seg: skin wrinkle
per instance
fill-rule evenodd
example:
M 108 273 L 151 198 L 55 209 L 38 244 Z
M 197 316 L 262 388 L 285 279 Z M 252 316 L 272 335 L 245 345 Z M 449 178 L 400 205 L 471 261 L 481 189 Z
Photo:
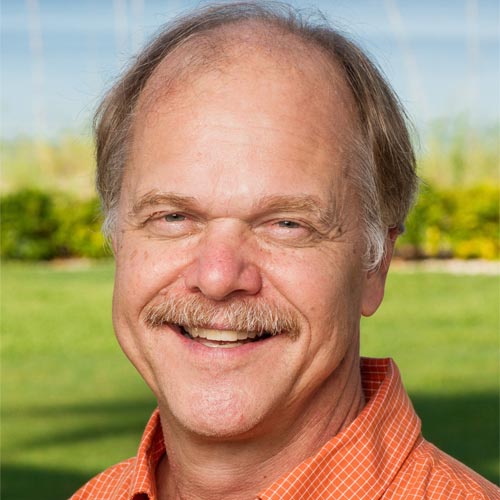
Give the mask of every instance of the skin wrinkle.
M 369 246 L 365 257 L 367 269 L 377 269 L 384 252 L 384 228 L 401 224 L 410 205 L 416 182 L 413 153 L 405 125 L 405 114 L 397 98 L 377 70 L 362 54 L 358 47 L 340 32 L 330 31 L 327 20 L 320 15 L 315 23 L 297 12 L 264 7 L 251 6 L 247 15 L 243 12 L 233 17 L 234 11 L 223 21 L 197 18 L 182 35 L 177 31 L 180 42 L 164 57 L 156 45 L 149 60 L 143 57 L 144 70 L 150 80 L 149 67 L 153 66 L 153 75 L 163 62 L 181 53 L 171 71 L 165 73 L 163 81 L 151 95 L 151 102 L 155 102 L 167 86 L 165 82 L 178 80 L 176 74 L 183 73 L 187 80 L 200 77 L 212 68 L 222 74 L 226 72 L 232 57 L 244 60 L 247 52 L 259 51 L 273 57 L 275 66 L 281 69 L 301 71 L 300 60 L 313 60 L 314 66 L 326 68 L 331 83 L 326 91 L 335 98 L 337 78 L 347 79 L 351 90 L 356 96 L 356 102 L 348 102 L 349 114 L 357 117 L 358 130 L 356 135 L 362 144 L 359 150 L 365 158 L 364 162 L 372 162 L 373 170 L 363 167 L 363 180 L 358 179 L 361 190 L 370 201 L 362 222 L 367 225 L 366 238 Z M 110 183 L 111 179 L 100 178 L 99 184 L 106 212 L 104 228 L 109 236 L 116 220 L 116 188 L 105 188 L 104 181 Z M 120 186 L 123 168 L 112 161 L 116 173 L 114 177 Z M 373 175 L 377 186 L 367 186 L 365 180 Z M 99 120 L 110 111 L 105 106 L 99 110 Z M 125 129 L 131 121 L 130 114 L 118 123 L 126 122 Z M 392 158 L 385 166 L 384 151 Z M 99 171 L 110 162 L 99 162 Z M 173 40 L 159 38 L 169 46 Z M 130 100 L 136 112 L 135 97 Z M 391 170 L 398 171 L 396 176 L 391 175 Z M 127 130 L 127 140 L 131 135 L 131 130 Z M 138 89 L 136 96 L 145 92 Z M 133 74 L 139 72 L 137 64 Z M 108 200 L 107 191 L 113 194 Z
M 350 135 L 354 126 L 345 106 L 336 106 L 339 147 L 317 142 L 326 135 L 314 132 L 334 126 L 315 95 L 307 114 L 302 107 L 303 97 L 318 85 L 317 73 L 309 76 L 306 81 L 271 70 L 269 60 L 255 57 L 246 62 L 284 92 L 268 93 L 265 79 L 254 87 L 250 72 L 235 64 L 223 94 L 210 75 L 203 76 L 178 98 L 211 119 L 205 122 L 193 113 L 183 116 L 181 107 L 171 107 L 169 102 L 158 101 L 158 121 L 151 125 L 144 114 L 138 113 L 133 154 L 124 181 L 120 212 L 120 229 L 127 228 L 116 245 L 117 267 L 113 322 L 121 345 L 153 390 L 159 402 L 169 457 L 178 464 L 164 464 L 169 474 L 159 473 L 160 486 L 191 498 L 246 498 L 264 483 L 249 482 L 248 471 L 253 470 L 252 478 L 266 477 L 265 485 L 302 460 L 354 418 L 362 403 L 353 403 L 360 395 L 359 376 L 352 380 L 349 365 L 357 361 L 361 291 L 365 283 L 359 257 L 352 258 L 362 239 L 352 194 L 343 184 L 342 170 L 348 149 L 342 138 Z M 295 343 L 281 334 L 266 341 L 270 347 L 259 351 L 259 356 L 226 362 L 216 357 L 209 363 L 189 356 L 172 332 L 160 335 L 141 321 L 148 305 L 169 297 L 203 294 L 213 303 L 245 298 L 271 303 L 284 310 L 288 307 L 297 313 L 301 331 Z M 280 196 L 297 198 L 303 195 L 320 197 L 322 209 L 337 211 L 339 199 L 344 232 L 340 239 L 299 248 L 282 245 L 262 245 L 242 230 L 242 218 L 256 209 Z M 196 204 L 206 206 L 204 216 L 228 216 L 210 221 L 202 237 L 168 241 L 146 238 L 144 228 L 128 227 L 130 214 L 146 193 L 173 193 L 194 198 Z M 234 281 L 221 297 L 215 296 L 212 269 L 219 273 L 229 273 Z M 136 248 L 149 249 L 149 264 L 131 260 L 130 256 Z M 247 100 L 268 106 L 238 106 Z M 205 88 L 211 90 L 206 99 L 196 100 Z M 252 280 L 256 272 L 262 282 L 256 289 Z M 207 123 L 206 133 L 198 134 L 199 123 Z M 241 268 L 252 278 L 242 283 Z M 290 148 L 302 134 L 301 148 Z M 285 100 L 290 109 L 280 116 Z M 277 118 L 286 118 L 286 126 L 280 126 Z M 245 130 L 243 123 L 260 123 Z M 235 135 L 230 141 L 222 140 L 230 132 Z
M 256 202 L 250 212 L 252 214 L 242 219 L 253 227 L 256 221 L 273 216 L 286 218 L 287 214 L 302 214 L 313 218 L 317 223 L 317 229 L 323 237 L 337 237 L 342 234 L 341 215 L 334 200 L 330 206 L 323 208 L 318 200 L 311 196 L 301 195 L 293 196 L 274 195 L 263 197 Z M 197 216 L 203 219 L 207 216 L 201 214 L 206 210 L 199 206 L 193 197 L 180 195 L 175 193 L 151 190 L 137 200 L 128 214 L 129 224 L 137 228 L 143 227 L 155 212 L 186 212 L 190 214 L 195 212 Z M 336 234 L 332 235 L 333 230 Z
M 289 72 L 298 80 L 302 78 L 310 81 L 310 73 L 320 72 L 321 77 L 311 83 L 315 91 L 321 87 L 322 92 L 326 91 L 329 99 L 338 99 L 338 85 L 344 86 L 343 78 L 339 74 L 339 66 L 326 54 L 322 48 L 299 37 L 273 24 L 259 22 L 245 21 L 218 28 L 214 30 L 188 38 L 167 55 L 156 67 L 139 96 L 134 112 L 149 118 L 150 113 L 158 113 L 158 102 L 168 100 L 170 107 L 183 106 L 182 91 L 188 84 L 194 93 L 198 92 L 196 82 L 208 75 L 215 75 L 214 81 L 218 80 L 217 75 L 226 76 L 233 68 L 236 61 L 244 61 L 242 71 L 248 66 L 248 59 L 257 53 L 266 54 L 269 61 L 268 65 L 257 70 L 259 76 L 265 75 L 267 71 Z M 342 102 L 349 116 L 358 117 L 357 107 L 350 99 Z M 337 136 L 337 130 L 329 128 L 334 137 L 326 137 L 326 141 L 341 143 L 342 137 Z M 134 119 L 131 129 L 131 138 L 137 132 Z M 308 105 L 308 99 L 304 98 L 304 105 Z M 329 82 L 326 86 L 318 82 Z M 355 136 L 359 134 L 357 124 Z M 353 123 L 359 123 L 357 117 Z M 319 130 L 315 132 L 321 134 Z
M 241 475 L 238 475 L 237 471 L 232 470 L 231 475 L 235 476 L 235 482 L 239 484 L 246 483 L 246 479 L 248 478 L 248 474 L 246 469 L 244 466 L 240 468 Z M 319 423 L 315 418 L 311 418 L 307 412 L 299 417 L 305 421 L 309 427 L 315 428 Z M 321 436 L 317 440 L 316 448 L 318 448 L 330 437 L 327 428 L 323 428 L 324 434 L 318 434 Z M 353 415 L 361 409 L 362 403 L 361 405 L 355 409 L 352 416 L 346 418 L 340 427 L 343 428 L 350 422 L 353 417 Z M 290 440 L 287 444 L 296 443 L 300 442 L 300 437 L 290 432 L 289 436 Z M 211 471 L 217 475 L 222 471 L 218 468 Z M 251 481 L 247 481 L 250 487 L 255 482 Z M 209 441 L 207 451 L 210 451 L 211 446 Z M 268 465 L 268 461 L 263 461 L 263 465 Z M 291 462 L 290 467 L 294 466 L 296 462 Z M 193 487 L 192 483 L 184 486 Z M 200 445 L 207 445 L 207 443 L 201 442 Z M 311 421 L 317 424 L 311 426 Z M 230 496 L 230 498 L 238 498 L 235 496 Z M 209 498 L 209 496 L 203 496 L 203 498 Z M 216 494 L 212 498 L 217 498 Z M 324 412 L 328 411 L 325 407 Z M 184 498 L 190 498 L 192 497 L 187 496 Z M 194 496 L 192 498 L 199 498 Z M 340 392 L 343 392 L 343 388 Z M 329 427 L 326 424 L 325 427 Z M 303 458 L 307 458 L 305 455 Z M 255 478 L 255 475 L 251 476 Z M 272 465 L 273 460 L 271 460 Z M 315 415 L 316 417 L 319 415 Z
M 373 314 L 381 302 L 394 239 L 387 237 L 387 222 L 402 222 L 413 187 L 413 158 L 401 110 L 380 74 L 341 33 L 278 6 L 242 5 L 212 7 L 167 27 L 139 57 L 101 104 L 95 120 L 98 168 L 97 182 L 116 259 L 113 323 L 119 343 L 157 398 L 168 458 L 159 462 L 156 478 L 159 500 L 246 500 L 295 467 L 353 421 L 364 406 L 359 363 L 359 316 Z M 224 329 L 270 329 L 276 336 L 228 349 L 208 348 L 183 336 L 173 322 Z M 181 211 L 181 218 L 163 217 Z M 281 335 L 287 329 L 297 333 Z
M 315 429 L 317 437 L 316 443 L 312 447 L 311 453 L 302 457 L 302 461 L 314 454 L 316 450 L 320 449 L 331 437 L 328 424 L 325 423 L 325 419 L 319 418 L 317 414 L 313 416 L 306 412 L 299 415 L 299 419 L 304 421 L 311 429 Z M 248 485 L 250 490 L 255 483 L 255 479 L 261 474 L 258 471 L 250 477 L 247 469 L 243 464 L 240 468 L 237 464 L 232 463 L 232 468 L 226 471 L 236 478 L 235 484 Z M 203 469 L 203 465 L 210 456 L 211 447 L 211 443 L 200 442 L 199 459 L 199 463 L 194 463 L 194 478 L 202 477 L 207 471 Z M 352 406 L 351 412 L 342 423 L 339 429 L 340 433 L 362 409 L 364 405 L 363 393 L 354 395 L 360 398 L 358 404 Z M 288 439 L 284 446 L 300 446 L 302 435 L 288 432 Z M 261 463 L 262 468 L 273 469 L 274 464 L 273 462 L 277 460 L 276 455 L 272 455 Z M 168 467 L 170 462 L 165 461 L 159 465 L 159 469 L 163 469 L 162 474 L 169 475 Z M 181 498 L 219 498 L 216 496 L 211 497 L 208 491 L 202 496 L 184 496 Z M 221 471 L 219 467 L 208 470 L 209 474 L 214 477 L 220 475 Z M 195 491 L 194 485 L 190 483 L 178 486 L 183 487 L 184 491 Z M 286 466 L 288 471 L 296 465 L 296 460 L 288 462 Z M 234 495 L 227 489 L 223 491 L 228 494 L 228 498 L 241 498 L 236 496 L 236 489 Z M 226 454 L 231 455 L 232 442 L 227 442 L 228 449 Z M 323 410 L 325 414 L 328 413 L 331 419 L 331 408 L 324 407 Z M 263 475 L 269 485 L 275 478 Z M 204 484 L 201 482 L 195 485 L 203 491 Z M 346 387 L 345 385 L 339 390 L 343 394 Z M 169 496 L 160 497 L 160 498 L 171 499 L 175 497 Z M 207 457 L 203 457 L 204 449 L 207 453 Z M 279 446 L 284 445 L 280 441 Z M 327 418 L 327 422 L 331 424 Z
M 332 228 L 338 227 L 340 229 L 344 229 L 344 223 L 340 223 L 342 220 L 342 216 L 343 210 L 340 208 L 344 205 L 343 201 L 340 206 L 334 207 L 336 208 L 330 210 L 330 216 L 335 214 L 335 218 L 332 217 L 331 224 Z M 330 142 L 331 138 L 331 133 L 328 137 L 321 133 L 319 128 L 312 129 L 312 135 L 315 135 L 320 138 L 326 142 Z M 343 143 L 344 135 L 343 131 L 342 134 L 333 133 L 338 137 L 336 142 Z M 343 191 L 340 196 L 341 199 L 345 199 L 346 195 L 345 190 Z M 143 112 L 147 117 L 148 110 L 144 108 Z M 335 235 L 337 237 L 342 234 L 342 231 L 337 231 L 340 233 Z M 169 105 L 170 110 L 172 110 L 172 104 L 169 100 L 170 107 Z M 297 147 L 297 141 L 294 141 L 295 147 Z M 297 134 L 298 135 L 293 134 L 295 138 L 296 137 L 301 137 Z M 154 82 L 152 82 L 153 88 L 155 88 Z M 149 123 L 147 127 L 152 127 Z M 323 221 L 327 217 L 322 217 Z M 196 87 L 194 88 L 195 92 L 196 92 Z M 300 146 L 300 140 L 299 143 L 299 148 Z

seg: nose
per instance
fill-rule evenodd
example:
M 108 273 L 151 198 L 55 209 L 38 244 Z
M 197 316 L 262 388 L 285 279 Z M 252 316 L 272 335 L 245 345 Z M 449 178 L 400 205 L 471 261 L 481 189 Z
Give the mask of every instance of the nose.
M 252 252 L 251 245 L 242 233 L 242 229 L 230 224 L 220 224 L 207 229 L 196 250 L 195 258 L 188 268 L 185 274 L 185 285 L 191 291 L 198 291 L 208 298 L 219 301 L 224 300 L 235 294 L 252 295 L 257 294 L 263 285 L 260 270 L 250 257 Z

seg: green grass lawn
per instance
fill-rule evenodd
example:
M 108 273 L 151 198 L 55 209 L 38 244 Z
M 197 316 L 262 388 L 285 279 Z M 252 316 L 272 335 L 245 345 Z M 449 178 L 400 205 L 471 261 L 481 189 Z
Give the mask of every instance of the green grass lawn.
M 100 263 L 87 268 L 57 268 L 45 265 L 3 264 L 2 272 L 2 500 L 64 499 L 91 476 L 109 465 L 134 454 L 145 423 L 155 405 L 154 399 L 121 351 L 113 336 L 110 317 L 113 270 L 112 263 Z M 493 481 L 498 482 L 499 404 L 498 394 L 499 362 L 498 316 L 499 284 L 497 277 L 396 272 L 389 277 L 387 295 L 381 310 L 373 317 L 363 321 L 362 351 L 366 356 L 395 357 L 418 412 L 422 416 L 424 436 Z

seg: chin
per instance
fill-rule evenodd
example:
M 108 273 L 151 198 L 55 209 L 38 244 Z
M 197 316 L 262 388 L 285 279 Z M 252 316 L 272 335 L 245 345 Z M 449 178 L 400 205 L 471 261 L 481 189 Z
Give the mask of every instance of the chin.
M 210 439 L 217 439 L 221 440 L 235 438 L 243 438 L 257 428 L 267 412 L 259 405 L 255 404 L 256 398 L 247 394 L 242 394 L 242 390 L 218 390 L 212 391 L 191 391 L 188 396 L 184 391 L 182 399 L 163 397 L 164 404 L 160 403 L 161 414 L 168 415 L 173 424 L 172 428 L 181 428 L 191 434 Z

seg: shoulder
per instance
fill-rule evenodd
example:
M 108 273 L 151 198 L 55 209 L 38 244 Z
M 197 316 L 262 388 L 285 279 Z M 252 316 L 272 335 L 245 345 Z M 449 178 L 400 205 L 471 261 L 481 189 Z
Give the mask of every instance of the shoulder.
M 496 486 L 460 462 L 446 454 L 430 443 L 422 439 L 416 446 L 399 472 L 384 498 L 390 499 L 395 498 L 437 500 L 500 500 L 500 489 Z
M 70 500 L 86 500 L 99 498 L 101 500 L 125 500 L 129 491 L 132 479 L 133 472 L 136 459 L 130 458 L 107 469 L 90 480 L 77 491 L 74 495 L 70 497 Z

